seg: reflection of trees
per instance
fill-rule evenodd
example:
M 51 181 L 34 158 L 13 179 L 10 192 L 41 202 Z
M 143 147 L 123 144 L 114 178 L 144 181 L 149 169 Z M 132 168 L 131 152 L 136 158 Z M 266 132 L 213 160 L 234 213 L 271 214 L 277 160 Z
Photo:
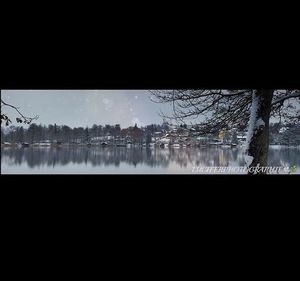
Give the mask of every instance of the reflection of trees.
M 25 161 L 31 167 L 46 165 L 49 166 L 62 165 L 66 165 L 70 163 L 77 164 L 86 164 L 90 163 L 94 166 L 106 166 L 113 165 L 117 167 L 122 163 L 126 163 L 135 166 L 141 164 L 145 164 L 152 167 L 157 166 L 166 167 L 169 162 L 168 155 L 163 153 L 155 153 L 149 149 L 135 148 L 125 148 L 121 147 L 113 148 L 75 147 L 63 147 L 59 148 L 25 148 L 15 149 L 11 148 L 7 149 L 1 149 L 1 157 L 8 157 L 13 164 L 20 164 Z
M 195 165 L 198 166 L 207 166 L 207 167 L 211 166 L 215 167 L 220 166 L 228 166 L 232 163 L 236 163 L 238 155 L 241 152 L 237 149 L 224 149 L 217 147 L 212 147 L 208 148 L 200 148 L 197 152 L 193 152 L 194 157 L 196 158 L 195 161 Z
M 274 166 L 274 167 L 278 166 L 289 165 L 295 165 L 299 167 L 300 165 L 300 149 L 289 149 L 287 146 L 286 148 L 274 149 L 270 148 L 269 151 L 269 166 Z
M 1 158 L 6 157 L 13 165 L 20 165 L 25 161 L 29 167 L 46 166 L 66 165 L 70 163 L 77 164 L 90 164 L 93 166 L 105 166 L 114 165 L 116 168 L 125 163 L 132 166 L 143 165 L 151 167 L 160 167 L 165 168 L 171 163 L 176 163 L 180 168 L 185 168 L 190 165 L 201 166 L 230 166 L 234 165 L 241 166 L 245 166 L 243 151 L 237 148 L 231 149 L 223 149 L 218 147 L 202 148 L 155 149 L 135 147 L 131 148 L 121 147 L 75 147 L 45 148 L 1 148 Z M 293 149 L 284 148 L 277 150 L 270 149 L 269 156 L 269 165 L 274 166 L 282 166 L 284 162 L 287 165 L 294 164 L 300 167 L 300 149 Z

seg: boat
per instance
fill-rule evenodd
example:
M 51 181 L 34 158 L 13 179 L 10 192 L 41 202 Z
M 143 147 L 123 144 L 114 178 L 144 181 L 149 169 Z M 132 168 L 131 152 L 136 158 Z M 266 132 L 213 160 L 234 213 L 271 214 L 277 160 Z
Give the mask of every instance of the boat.
M 106 142 L 102 142 L 101 145 L 103 146 L 107 146 L 109 144 Z
M 25 142 L 23 142 L 22 145 L 22 147 L 29 147 L 29 143 Z
M 13 145 L 9 142 L 4 142 L 0 144 L 2 145 L 0 146 L 3 146 L 8 147 Z

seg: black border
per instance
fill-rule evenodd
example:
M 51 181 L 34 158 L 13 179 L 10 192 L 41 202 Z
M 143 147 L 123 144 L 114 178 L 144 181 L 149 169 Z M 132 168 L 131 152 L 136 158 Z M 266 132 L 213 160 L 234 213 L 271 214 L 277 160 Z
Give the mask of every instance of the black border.
M 40 49 L 41 53 L 29 44 L 24 45 L 23 48 L 16 49 L 17 43 L 11 42 L 5 42 L 5 55 L 3 59 L 1 81 L 1 89 L 134 89 L 191 88 L 275 88 L 280 89 L 300 87 L 300 83 L 298 75 L 299 53 L 294 44 L 289 45 L 287 50 L 282 44 L 268 44 L 264 42 L 255 46 L 250 45 L 247 50 L 247 44 L 229 44 L 225 47 L 214 42 L 202 45 L 188 44 L 179 50 L 174 43 L 163 42 L 154 47 L 150 42 L 147 48 L 141 48 L 139 43 L 136 48 L 119 44 L 109 49 L 110 44 L 98 47 L 88 46 L 84 48 L 81 44 L 71 46 L 67 44 L 55 52 L 56 48 L 49 44 L 48 49 Z
M 203 68 L 195 69 L 195 66 L 183 65 L 176 67 L 171 66 L 169 70 L 165 70 L 166 66 L 162 65 L 157 70 L 152 64 L 141 66 L 131 65 L 129 69 L 122 69 L 118 70 L 119 64 L 107 66 L 104 65 L 102 69 L 89 68 L 89 66 L 80 64 L 74 68 L 55 66 L 51 64 L 42 67 L 38 65 L 28 69 L 23 66 L 17 68 L 10 66 L 3 72 L 1 79 L 1 89 L 252 89 L 256 88 L 273 89 L 291 89 L 300 88 L 300 83 L 297 70 L 293 66 L 290 68 L 285 67 L 281 70 L 275 69 L 269 66 L 262 66 L 260 71 L 250 65 L 246 70 L 241 66 L 229 66 L 217 65 L 214 70 L 204 64 Z

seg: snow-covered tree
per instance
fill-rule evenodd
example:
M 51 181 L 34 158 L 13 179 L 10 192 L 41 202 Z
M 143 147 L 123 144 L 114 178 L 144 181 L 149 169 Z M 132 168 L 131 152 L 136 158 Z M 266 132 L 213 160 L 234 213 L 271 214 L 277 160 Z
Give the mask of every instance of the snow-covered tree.
M 198 126 L 200 132 L 205 134 L 212 133 L 216 133 L 225 128 L 243 127 L 247 125 L 248 129 L 246 155 L 248 167 L 261 166 L 267 166 L 268 151 L 269 143 L 269 121 L 271 116 L 278 117 L 281 122 L 300 122 L 300 90 L 260 90 L 159 90 L 151 91 L 154 102 L 165 103 L 171 103 L 173 108 L 173 116 L 163 116 L 166 118 L 173 118 L 180 122 L 194 121 Z

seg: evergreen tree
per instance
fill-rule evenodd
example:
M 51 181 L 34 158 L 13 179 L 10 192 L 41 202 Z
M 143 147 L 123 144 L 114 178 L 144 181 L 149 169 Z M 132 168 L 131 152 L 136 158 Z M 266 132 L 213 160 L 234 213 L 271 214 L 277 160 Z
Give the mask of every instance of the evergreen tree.
M 89 131 L 88 127 L 86 127 L 85 132 L 85 142 L 89 143 L 90 142 L 90 138 Z

